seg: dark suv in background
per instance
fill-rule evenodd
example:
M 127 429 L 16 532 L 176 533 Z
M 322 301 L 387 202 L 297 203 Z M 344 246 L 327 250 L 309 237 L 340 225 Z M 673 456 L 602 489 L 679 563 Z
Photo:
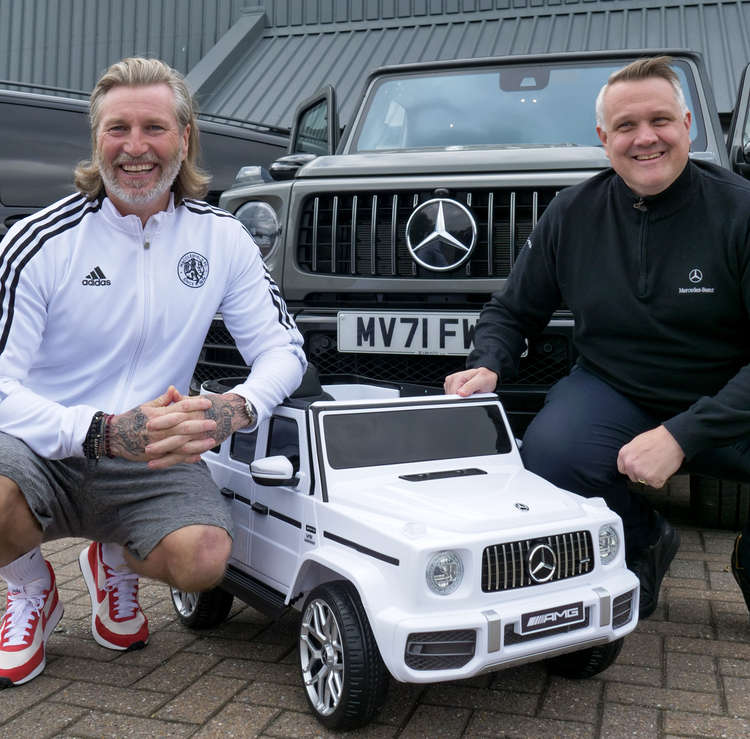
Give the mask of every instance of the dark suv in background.
M 0 238 L 14 222 L 74 191 L 73 170 L 77 162 L 90 156 L 87 94 L 81 92 L 79 98 L 4 89 L 0 89 Z M 220 193 L 232 184 L 239 169 L 247 163 L 266 166 L 286 152 L 289 131 L 254 123 L 210 116 L 200 116 L 201 163 L 213 176 L 207 200 L 217 206 Z M 10 87 L 13 83 L 0 83 L 0 87 Z

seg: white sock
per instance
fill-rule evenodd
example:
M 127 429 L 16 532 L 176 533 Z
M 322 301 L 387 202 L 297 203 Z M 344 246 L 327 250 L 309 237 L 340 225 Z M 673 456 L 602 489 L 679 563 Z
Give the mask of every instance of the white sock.
M 0 576 L 7 582 L 9 590 L 34 583 L 43 590 L 49 587 L 50 583 L 49 571 L 40 548 L 38 546 L 0 569 Z
M 103 542 L 101 545 L 102 557 L 103 561 L 112 569 L 118 572 L 131 572 L 126 562 L 124 555 L 124 549 L 121 545 L 111 542 Z

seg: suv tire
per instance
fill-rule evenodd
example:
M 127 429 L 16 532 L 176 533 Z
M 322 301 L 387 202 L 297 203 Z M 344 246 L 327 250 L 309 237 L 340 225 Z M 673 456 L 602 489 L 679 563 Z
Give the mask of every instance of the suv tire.
M 318 720 L 329 729 L 351 729 L 365 725 L 384 702 L 388 686 L 389 674 L 383 662 L 363 606 L 356 590 L 348 582 L 338 581 L 319 586 L 310 593 L 303 608 L 299 634 L 300 670 L 307 700 Z

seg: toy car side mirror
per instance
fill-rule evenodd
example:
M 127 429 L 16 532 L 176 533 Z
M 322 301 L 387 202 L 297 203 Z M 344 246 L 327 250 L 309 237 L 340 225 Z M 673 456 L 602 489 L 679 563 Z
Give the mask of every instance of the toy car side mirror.
M 250 465 L 251 473 L 254 481 L 258 484 L 264 486 L 296 486 L 299 481 L 299 477 L 295 475 L 292 463 L 286 456 L 272 456 L 254 460 Z

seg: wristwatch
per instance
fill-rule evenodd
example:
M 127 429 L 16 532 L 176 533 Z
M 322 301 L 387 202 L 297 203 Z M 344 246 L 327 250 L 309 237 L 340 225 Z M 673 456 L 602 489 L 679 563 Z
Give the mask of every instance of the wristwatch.
M 254 427 L 258 419 L 257 413 L 252 403 L 248 400 L 244 398 L 244 406 L 246 414 L 249 418 L 248 427 Z

